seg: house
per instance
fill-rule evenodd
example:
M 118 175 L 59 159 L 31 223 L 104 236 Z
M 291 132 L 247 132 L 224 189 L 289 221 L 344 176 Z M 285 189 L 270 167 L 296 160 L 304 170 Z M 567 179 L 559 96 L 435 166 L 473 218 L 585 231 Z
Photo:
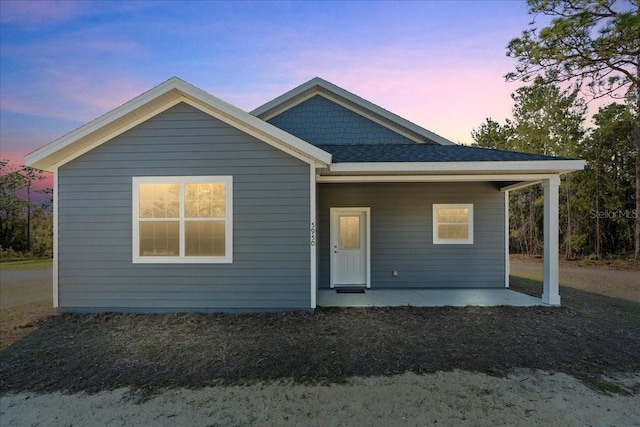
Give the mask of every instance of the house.
M 558 190 L 561 174 L 584 168 L 584 161 L 458 145 L 318 77 L 247 113 L 179 79 L 174 77 L 110 112 L 26 156 L 26 165 L 54 172 L 54 304 L 60 312 L 132 312 L 313 310 L 317 305 L 360 305 L 365 297 L 372 304 L 476 304 L 478 295 L 498 295 L 495 304 L 510 303 L 516 293 L 508 290 L 508 191 L 541 183 L 544 188 L 544 295 L 534 303 L 559 305 L 558 272 Z

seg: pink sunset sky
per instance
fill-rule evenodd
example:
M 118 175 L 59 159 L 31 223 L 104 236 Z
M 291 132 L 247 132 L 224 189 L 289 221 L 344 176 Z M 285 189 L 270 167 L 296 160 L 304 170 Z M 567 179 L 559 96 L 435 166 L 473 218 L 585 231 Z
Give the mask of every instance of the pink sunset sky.
M 328 2 L 54 2 L 0 1 L 0 58 L 0 157 L 22 165 L 24 155 L 52 141 L 175 75 L 247 112 L 317 75 L 457 143 L 472 143 L 471 131 L 489 117 L 501 122 L 511 116 L 511 94 L 520 84 L 506 83 L 503 76 L 513 69 L 514 61 L 505 56 L 508 40 L 519 35 L 531 20 L 524 1 Z

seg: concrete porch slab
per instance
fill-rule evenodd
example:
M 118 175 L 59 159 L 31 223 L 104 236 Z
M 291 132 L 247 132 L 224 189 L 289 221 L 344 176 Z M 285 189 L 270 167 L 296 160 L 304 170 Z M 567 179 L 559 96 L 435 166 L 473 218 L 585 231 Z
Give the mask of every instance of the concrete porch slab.
M 433 307 L 442 306 L 498 306 L 502 305 L 517 306 L 547 306 L 541 299 L 506 289 L 388 289 L 373 289 L 369 288 L 363 293 L 338 293 L 333 289 L 319 289 L 317 295 L 317 307 L 364 307 L 397 306 Z

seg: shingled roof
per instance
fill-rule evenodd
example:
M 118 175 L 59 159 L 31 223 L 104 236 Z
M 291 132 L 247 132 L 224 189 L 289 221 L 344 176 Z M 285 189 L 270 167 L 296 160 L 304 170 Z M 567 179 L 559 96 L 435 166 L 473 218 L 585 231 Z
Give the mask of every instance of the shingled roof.
M 363 163 L 392 162 L 472 162 L 495 161 L 529 161 L 552 160 L 568 160 L 568 158 L 485 148 L 457 145 L 430 145 L 429 144 L 378 144 L 374 145 L 364 144 L 321 144 L 316 147 L 332 154 L 332 163 Z

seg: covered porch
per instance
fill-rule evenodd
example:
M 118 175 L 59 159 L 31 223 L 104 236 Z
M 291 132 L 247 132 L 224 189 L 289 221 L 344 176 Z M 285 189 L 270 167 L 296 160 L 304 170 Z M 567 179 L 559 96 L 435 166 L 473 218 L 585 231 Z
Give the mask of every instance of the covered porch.
M 312 307 L 371 306 L 559 306 L 561 302 L 558 283 L 559 219 L 559 199 L 560 175 L 584 168 L 584 161 L 547 156 L 462 146 L 413 144 L 351 145 L 318 145 L 333 155 L 330 167 L 317 169 L 312 200 L 312 230 L 318 230 L 318 244 L 312 248 L 313 271 L 312 276 Z M 541 185 L 543 190 L 544 275 L 541 299 L 509 290 L 509 193 L 532 185 Z M 363 286 L 364 293 L 337 293 L 334 287 Z M 362 236 L 342 241 L 344 221 L 344 236 Z M 349 220 L 359 226 L 348 228 Z
M 464 288 L 448 289 L 444 288 L 418 289 L 375 289 L 369 288 L 357 293 L 340 293 L 333 289 L 319 289 L 317 296 L 317 307 L 370 307 L 393 306 L 431 307 L 450 306 L 499 306 L 503 305 L 516 306 L 546 306 L 553 305 L 544 302 L 538 298 L 513 291 L 508 289 L 490 288 Z
M 316 284 L 312 285 L 316 295 L 314 307 L 428 306 L 501 306 L 560 306 L 558 279 L 558 194 L 560 179 L 558 174 L 469 174 L 463 175 L 433 175 L 355 176 L 317 176 L 319 216 L 318 275 Z M 509 290 L 508 195 L 510 191 L 540 183 L 544 191 L 544 283 L 542 299 Z M 363 280 L 348 282 L 335 280 L 336 255 L 345 251 L 330 239 L 340 234 L 333 212 L 346 209 L 352 217 L 357 209 L 365 211 L 361 233 L 364 239 L 357 246 L 363 253 Z M 435 244 L 432 207 L 437 203 L 467 203 L 474 208 L 473 240 L 468 244 Z M 364 293 L 337 293 L 334 287 L 363 285 Z

